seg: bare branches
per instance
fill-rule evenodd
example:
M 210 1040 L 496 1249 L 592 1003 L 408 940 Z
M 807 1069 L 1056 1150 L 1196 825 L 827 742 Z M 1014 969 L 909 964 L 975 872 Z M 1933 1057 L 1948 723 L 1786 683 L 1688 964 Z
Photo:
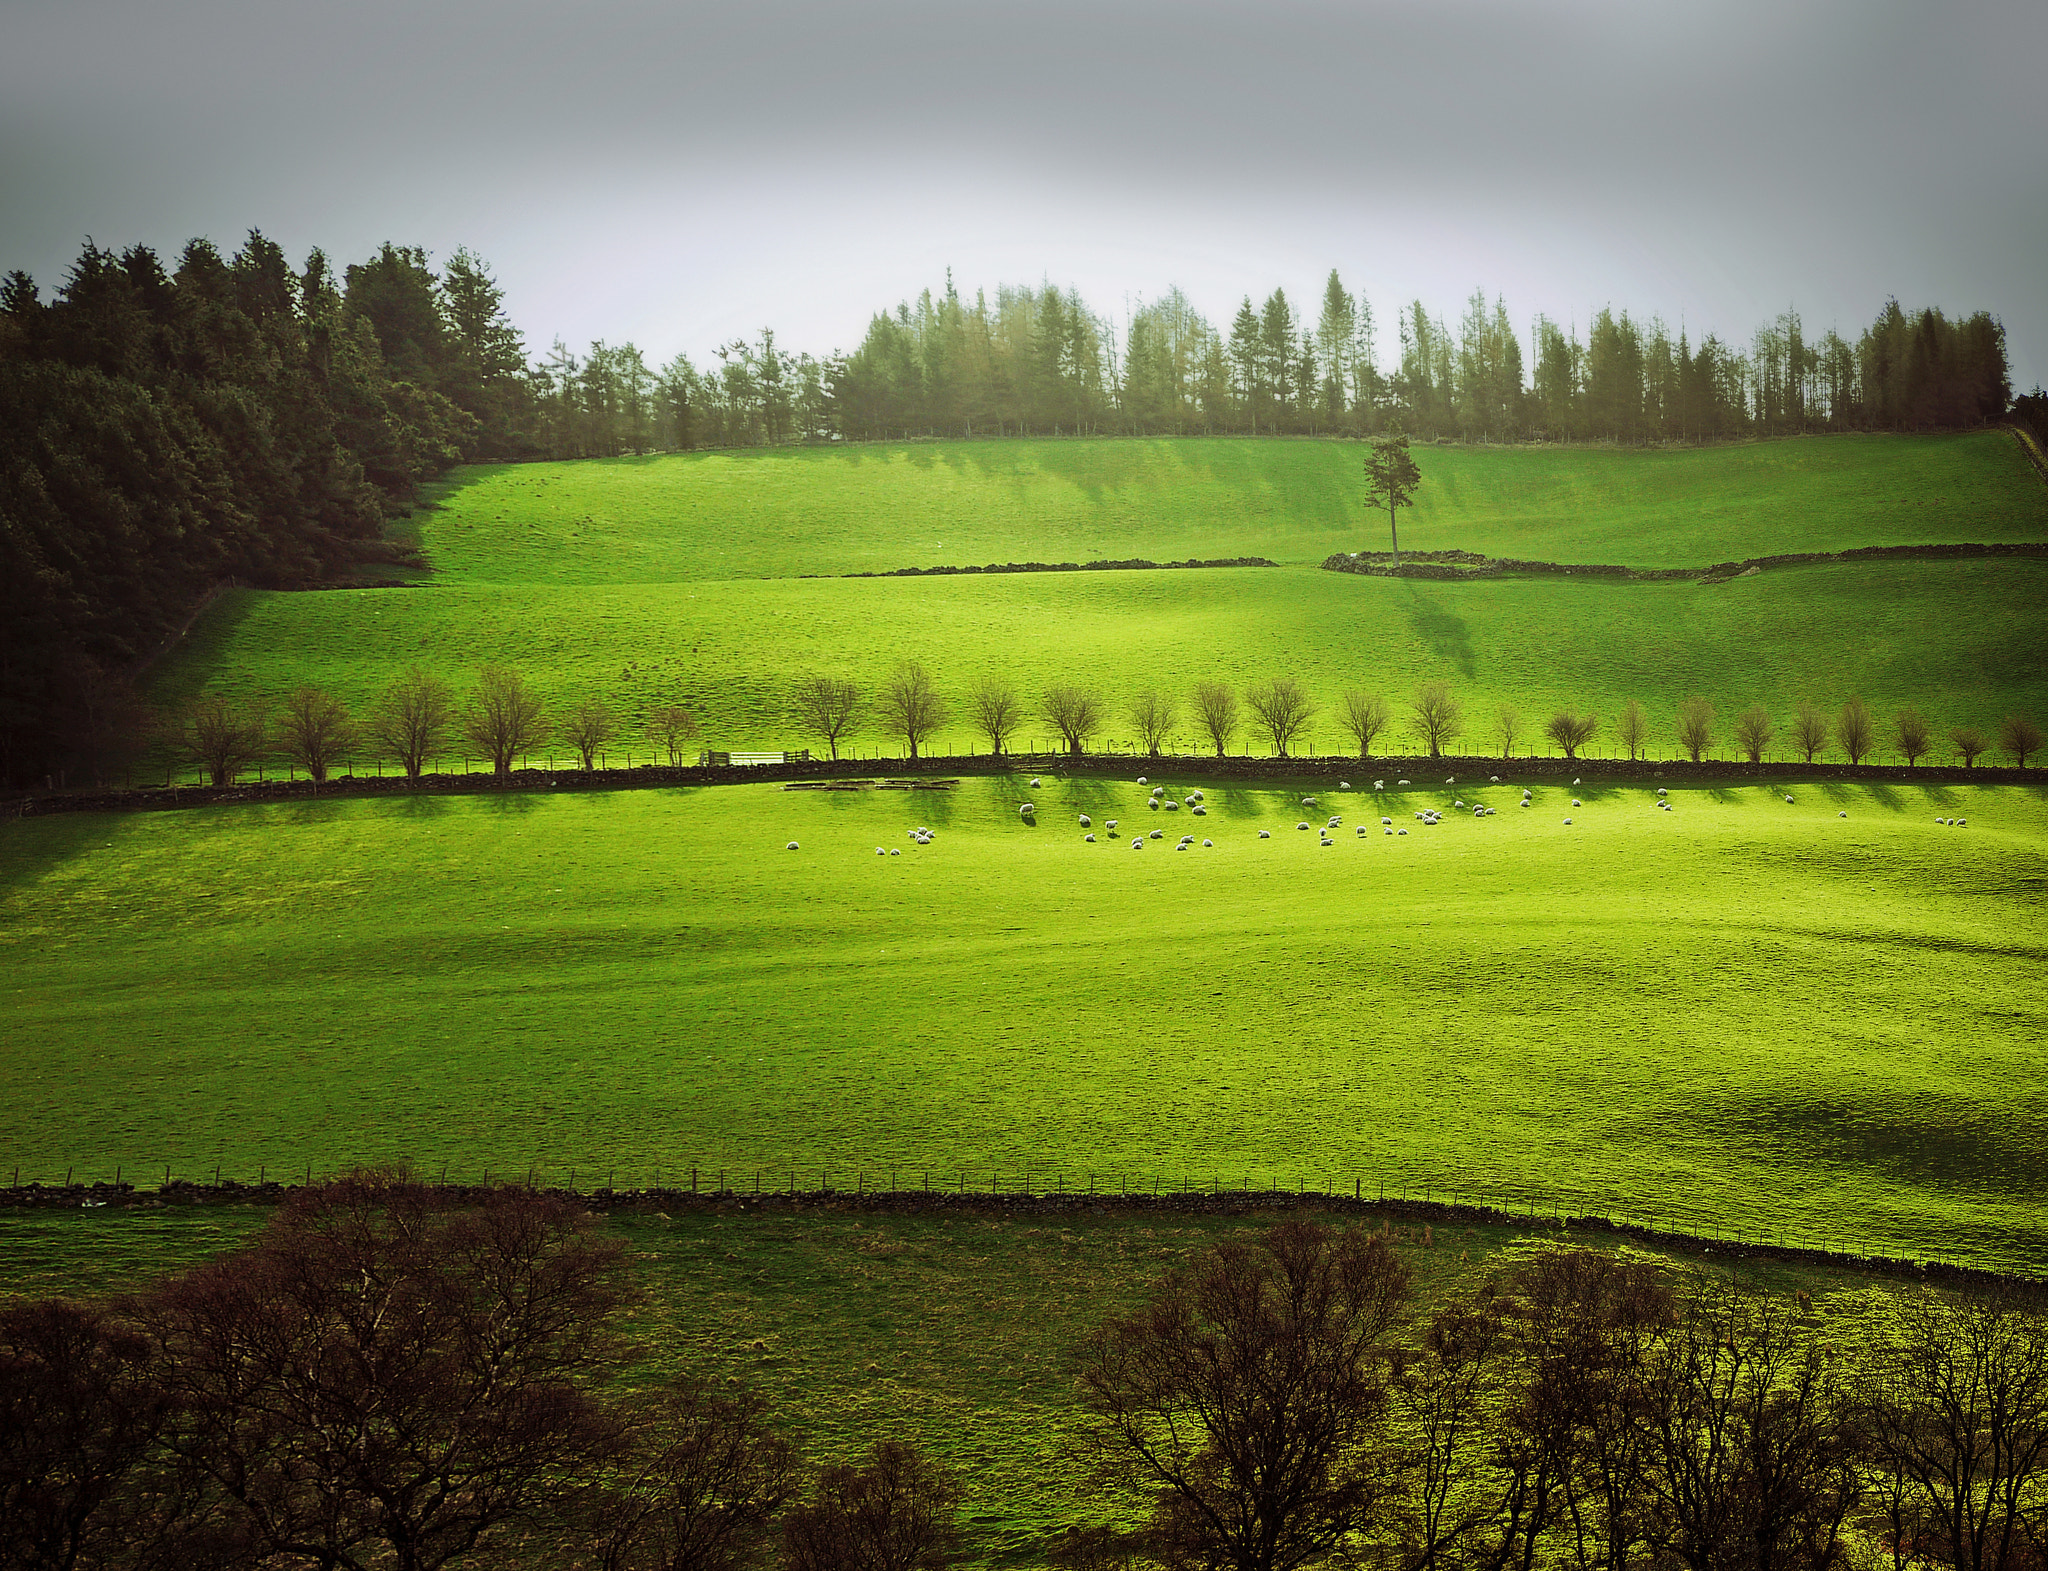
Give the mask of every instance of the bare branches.
M 1058 731 L 1069 753 L 1077 757 L 1084 752 L 1086 745 L 1101 729 L 1104 719 L 1102 702 L 1094 693 L 1072 684 L 1059 684 L 1045 690 L 1042 695 L 1040 712 L 1043 719 Z
M 1223 757 L 1239 729 L 1240 719 L 1238 700 L 1229 685 L 1218 681 L 1204 681 L 1196 684 L 1194 691 L 1196 713 L 1203 730 L 1213 744 L 1216 756 Z
M 610 707 L 602 698 L 585 698 L 571 711 L 562 726 L 562 739 L 579 754 L 583 770 L 596 769 L 599 754 L 618 733 L 618 724 Z
M 491 663 L 479 670 L 477 684 L 459 720 L 467 741 L 491 760 L 496 776 L 507 777 L 516 758 L 540 743 L 544 738 L 542 702 L 516 671 Z
M 1760 763 L 1764 752 L 1773 736 L 1773 726 L 1768 713 L 1759 706 L 1753 704 L 1738 716 L 1735 727 L 1735 739 L 1750 764 Z
M 1989 741 L 1979 729 L 1968 725 L 1951 730 L 1949 739 L 1956 754 L 1961 757 L 1966 768 L 1972 768 L 1977 758 L 1989 750 Z
M 819 1476 L 811 1499 L 791 1511 L 784 1525 L 786 1571 L 943 1571 L 959 1553 L 960 1539 L 956 1517 L 962 1490 L 950 1474 L 913 1447 L 887 1440 L 877 1443 L 860 1468 L 843 1464 L 826 1468 Z
M 1434 679 L 1422 683 L 1409 704 L 1416 736 L 1426 745 L 1430 758 L 1440 757 L 1444 746 L 1462 734 L 1463 724 L 1462 706 L 1452 693 L 1448 680 Z
M 1909 767 L 1914 766 L 1919 758 L 1928 754 L 1932 743 L 1931 729 L 1924 715 L 1915 707 L 1908 705 L 1897 712 L 1894 723 L 1894 740 L 1899 753 L 1906 758 Z
M 1378 693 L 1367 693 L 1361 689 L 1348 689 L 1342 696 L 1339 708 L 1339 720 L 1344 732 L 1356 743 L 1360 759 L 1370 758 L 1373 745 L 1387 730 L 1391 720 L 1390 709 L 1384 696 Z
M 970 693 L 969 707 L 975 727 L 989 742 L 992 754 L 1000 757 L 1006 750 L 1010 739 L 1021 726 L 1023 719 L 1022 705 L 1012 685 L 998 677 L 986 676 L 977 681 Z
M 1713 704 L 1704 697 L 1694 696 L 1681 700 L 1678 709 L 1676 733 L 1679 744 L 1693 762 L 1699 762 L 1704 754 L 1712 746 L 1712 733 L 1715 711 Z
M 303 686 L 294 691 L 285 702 L 277 728 L 280 747 L 316 782 L 325 782 L 332 766 L 353 744 L 357 730 L 343 704 L 313 686 Z
M 1873 747 L 1875 730 L 1874 720 L 1868 707 L 1860 697 L 1853 696 L 1843 704 L 1836 724 L 1837 742 L 1849 756 L 1851 764 L 1859 764 Z
M 698 736 L 698 726 L 691 712 L 683 704 L 671 702 L 657 705 L 649 711 L 645 732 L 650 740 L 662 748 L 670 767 L 679 767 L 687 761 L 689 743 Z
M 373 709 L 368 728 L 371 737 L 389 757 L 397 758 L 409 780 L 418 781 L 427 760 L 445 746 L 452 709 L 452 696 L 447 684 L 416 665 L 388 686 Z
M 1999 736 L 1999 747 L 2010 756 L 2018 767 L 2025 768 L 2028 757 L 2042 748 L 2044 739 L 2041 728 L 2029 717 L 2017 713 L 2005 717 L 2001 724 Z
M 1592 714 L 1578 715 L 1569 710 L 1560 710 L 1545 723 L 1545 735 L 1563 750 L 1567 759 L 1575 759 L 1579 750 L 1598 732 L 1598 718 Z
M 1616 737 L 1626 750 L 1630 761 L 1637 761 L 1648 736 L 1647 715 L 1638 701 L 1631 699 L 1626 701 L 1617 720 Z
M 1130 701 L 1125 713 L 1150 757 L 1160 756 L 1161 743 L 1169 736 L 1178 717 L 1178 706 L 1175 698 L 1147 688 Z
M 946 721 L 948 705 L 937 693 L 929 675 L 920 663 L 911 660 L 898 665 L 884 688 L 881 698 L 881 708 L 887 730 L 904 741 L 911 759 L 919 758 L 920 748 Z
M 185 753 L 205 770 L 211 783 L 217 787 L 231 785 L 238 774 L 261 757 L 268 741 L 264 712 L 252 702 L 239 702 L 210 692 L 196 697 L 185 708 L 181 726 L 181 744 Z
M 1253 683 L 1245 689 L 1244 701 L 1266 733 L 1276 755 L 1285 759 L 1317 710 L 1301 683 L 1290 676 Z
M 862 714 L 862 693 L 851 680 L 812 673 L 798 680 L 792 692 L 792 704 L 801 726 L 827 742 L 832 760 L 838 760 L 841 740 L 858 732 Z
M 1811 763 L 1828 744 L 1830 732 L 1827 720 L 1812 703 L 1801 702 L 1796 713 L 1792 733 L 1793 743 L 1801 749 L 1805 761 Z

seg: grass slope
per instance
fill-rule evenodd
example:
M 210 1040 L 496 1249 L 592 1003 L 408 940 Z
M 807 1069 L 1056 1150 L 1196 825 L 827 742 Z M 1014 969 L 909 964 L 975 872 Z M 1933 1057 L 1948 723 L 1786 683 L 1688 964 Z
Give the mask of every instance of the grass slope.
M 1347 750 L 1332 706 L 1354 684 L 1402 698 L 1424 677 L 1449 676 L 1466 703 L 1470 750 L 1495 751 L 1493 716 L 1504 703 L 1523 713 L 1525 749 L 1557 706 L 1588 707 L 1608 720 L 1632 697 L 1655 716 L 1654 750 L 1668 757 L 1678 699 L 1704 692 L 1721 708 L 1723 744 L 1740 709 L 1760 702 L 1786 727 L 1801 700 L 1833 710 L 1852 693 L 1864 695 L 1884 723 L 1900 704 L 1918 704 L 1939 729 L 1971 722 L 1994 734 L 2001 715 L 2016 709 L 2048 717 L 2048 562 L 1970 561 L 1831 564 L 1772 571 L 1724 584 L 1607 582 L 1549 577 L 1456 583 L 1365 578 L 1302 567 L 888 580 L 742 581 L 683 585 L 485 586 L 289 595 L 237 590 L 209 615 L 161 677 L 160 696 L 173 700 L 206 685 L 279 696 L 309 680 L 362 707 L 404 667 L 419 661 L 461 685 L 487 659 L 511 662 L 559 705 L 602 694 L 629 720 L 678 695 L 699 715 L 709 747 L 808 746 L 783 696 L 805 670 L 843 670 L 873 690 L 902 657 L 920 657 L 955 696 L 982 674 L 1004 675 L 1030 696 L 1055 679 L 1094 684 L 1117 710 L 1106 741 L 1125 733 L 1120 704 L 1148 685 L 1183 693 L 1198 679 L 1295 675 L 1328 708 L 1310 743 L 1324 753 Z M 982 747 L 960 703 L 934 751 Z M 1410 746 L 1400 726 L 1387 748 Z
M 2041 1084 L 2048 801 L 2038 789 L 1827 787 L 1682 791 L 1668 815 L 1645 788 L 1601 789 L 1576 810 L 1549 788 L 1525 811 L 1507 786 L 1483 790 L 1500 815 L 1423 829 L 1408 814 L 1454 789 L 1400 792 L 1383 805 L 1409 835 L 1382 836 L 1369 795 L 1323 798 L 1372 833 L 1319 849 L 1293 791 L 1218 786 L 1209 817 L 1146 812 L 1139 787 L 1096 779 L 1044 780 L 1036 828 L 1016 816 L 1024 782 L 996 776 L 941 794 L 816 794 L 761 788 L 290 804 L 0 824 L 0 1119 L 26 1175 L 330 1169 L 383 1159 L 646 1182 L 659 1166 L 832 1177 L 1086 1175 L 1133 1185 L 1245 1175 L 1280 1182 L 1454 1186 L 1663 1218 L 1697 1216 L 1743 1232 L 2037 1268 L 2048 1262 L 2048 1093 Z M 1165 842 L 1082 844 L 1076 813 L 1169 829 Z M 1214 837 L 1214 849 L 1173 853 L 1180 832 Z M 904 838 L 917 821 L 942 831 L 928 849 Z
M 853 1456 L 880 1435 L 915 1436 L 964 1478 L 968 1564 L 1043 1564 L 1062 1529 L 1109 1515 L 1068 1446 L 1082 1422 L 1072 1381 L 1074 1351 L 1106 1315 L 1134 1309 L 1160 1275 L 1210 1244 L 1263 1227 L 1270 1218 L 1185 1215 L 940 1216 L 687 1213 L 614 1217 L 647 1298 L 635 1327 L 650 1355 L 643 1379 L 676 1366 L 741 1380 L 763 1392 L 813 1462 Z M 144 1286 L 158 1274 L 197 1263 L 256 1231 L 266 1213 L 243 1209 L 26 1214 L 0 1218 L 0 1294 L 99 1294 Z M 1413 1229 L 1403 1250 L 1421 1305 L 1441 1300 L 1537 1242 L 1517 1229 L 1438 1230 L 1425 1247 Z M 1760 1278 L 1773 1289 L 1807 1288 L 1836 1339 L 1882 1319 L 1891 1290 L 1837 1271 L 1765 1267 Z
M 696 581 L 1025 560 L 1176 559 L 1257 555 L 1311 564 L 1340 549 L 1385 548 L 1386 518 L 1361 508 L 1361 448 L 1357 443 L 1192 439 L 964 442 L 708 453 L 466 470 L 419 526 L 418 537 L 443 576 L 461 582 L 575 585 Z M 2048 539 L 2048 496 L 2008 432 L 1942 436 L 1811 437 L 1689 450 L 1439 447 L 1417 449 L 1425 483 L 1400 528 L 1408 549 L 1462 548 L 1515 557 L 1670 568 L 1769 554 L 1874 545 Z

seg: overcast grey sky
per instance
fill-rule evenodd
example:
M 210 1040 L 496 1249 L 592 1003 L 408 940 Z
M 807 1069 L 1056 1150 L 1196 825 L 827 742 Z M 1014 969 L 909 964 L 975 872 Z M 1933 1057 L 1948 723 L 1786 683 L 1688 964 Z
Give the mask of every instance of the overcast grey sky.
M 249 227 L 346 262 L 388 238 L 445 255 L 465 243 L 491 264 L 531 348 L 631 338 L 657 360 L 774 326 L 789 348 L 852 348 L 871 313 L 953 272 L 964 289 L 1051 278 L 1113 315 L 1178 283 L 1214 321 L 1281 283 L 1310 314 L 1330 266 L 1371 298 L 1389 355 L 1394 312 L 1410 297 L 1453 317 L 1475 286 L 1503 296 L 1520 325 L 1538 311 L 1579 323 L 1604 304 L 1739 340 L 1787 305 L 1853 338 L 1887 297 L 2002 317 L 2021 390 L 2048 376 L 2048 5 L 1571 0 L 1027 4 L 464 0 L 0 0 L 0 261 L 55 287 L 85 238 L 175 251 L 194 234 L 231 249 Z

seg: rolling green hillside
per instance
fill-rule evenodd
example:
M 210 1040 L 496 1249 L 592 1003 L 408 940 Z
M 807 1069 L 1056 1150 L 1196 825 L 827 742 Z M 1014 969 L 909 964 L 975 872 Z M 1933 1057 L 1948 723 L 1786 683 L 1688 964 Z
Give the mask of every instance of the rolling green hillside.
M 1253 555 L 1313 564 L 1335 551 L 1385 547 L 1386 518 L 1360 508 L 1362 446 L 1355 443 L 1221 439 L 965 442 L 723 452 L 466 470 L 419 526 L 418 537 L 444 578 L 467 582 L 568 585 L 694 581 L 1032 560 L 1207 559 Z M 1814 437 L 1671 451 L 1582 448 L 1418 447 L 1424 482 L 1417 505 L 1401 517 L 1404 548 L 1465 548 L 1519 558 L 1664 567 L 1869 545 L 2048 539 L 2048 496 L 2007 432 L 1944 436 Z
M 408 1158 L 424 1169 L 650 1181 L 657 1166 L 873 1181 L 890 1173 L 1176 1184 L 1184 1179 L 1448 1186 L 1648 1217 L 1697 1217 L 1747 1234 L 2048 1267 L 2048 1092 L 2043 1086 L 2048 796 L 2036 788 L 1824 787 L 1683 790 L 1665 813 L 1649 788 L 1541 789 L 1526 810 L 1510 785 L 1365 794 L 1216 785 L 1209 815 L 1146 810 L 1144 788 L 1105 779 L 981 777 L 949 793 L 811 793 L 766 787 L 323 802 L 23 821 L 1 826 L 0 1122 L 26 1175 L 290 1171 Z M 1499 809 L 1425 828 L 1411 814 L 1461 797 Z M 1347 820 L 1330 848 L 1293 826 L 1334 812 Z

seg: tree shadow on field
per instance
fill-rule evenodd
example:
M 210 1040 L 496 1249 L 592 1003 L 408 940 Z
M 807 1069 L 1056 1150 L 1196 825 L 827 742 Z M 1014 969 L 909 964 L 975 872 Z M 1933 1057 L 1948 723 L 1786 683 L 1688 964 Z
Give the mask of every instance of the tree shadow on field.
M 34 886 L 44 875 L 86 852 L 119 841 L 119 831 L 100 815 L 67 814 L 0 825 L 0 897 Z
M 1905 803 L 1901 793 L 1890 784 L 1882 781 L 1864 782 L 1863 793 L 1869 800 L 1894 812 L 1904 811 Z
M 1475 662 L 1468 626 L 1465 620 L 1422 595 L 1410 582 L 1408 595 L 1409 603 L 1408 616 L 1411 626 L 1432 654 L 1452 662 L 1463 676 L 1470 678 L 1475 675 Z
M 502 794 L 485 795 L 476 799 L 478 810 L 496 815 L 502 818 L 523 818 L 529 816 L 537 809 L 537 799 L 531 792 L 507 792 Z M 434 802 L 433 809 L 421 816 L 437 816 L 448 811 L 446 802 Z M 433 798 L 413 798 L 423 810 Z

